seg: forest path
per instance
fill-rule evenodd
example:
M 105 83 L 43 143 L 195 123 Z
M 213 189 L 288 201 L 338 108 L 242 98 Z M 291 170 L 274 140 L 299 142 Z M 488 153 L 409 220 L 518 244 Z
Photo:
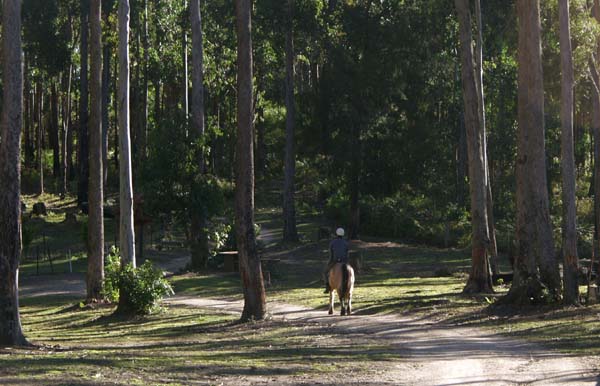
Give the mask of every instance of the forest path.
M 338 340 L 352 339 L 359 348 L 361 344 L 381 346 L 378 356 L 383 355 L 387 360 L 365 365 L 377 367 L 377 378 L 373 379 L 360 374 L 340 374 L 300 380 L 300 384 L 377 384 L 432 385 L 556 385 L 561 384 L 584 385 L 600 385 L 598 373 L 598 359 L 594 357 L 571 356 L 548 350 L 538 345 L 504 337 L 487 330 L 442 323 L 426 317 L 414 317 L 396 314 L 378 315 L 355 315 L 344 317 L 329 314 L 325 311 L 269 301 L 268 310 L 275 321 L 285 321 L 323 325 L 336 332 L 329 338 L 332 345 Z M 33 297 L 47 295 L 62 295 L 85 296 L 85 278 L 83 274 L 66 274 L 43 277 L 29 277 L 22 281 L 20 291 L 21 297 Z M 240 315 L 243 307 L 242 301 L 176 296 L 167 300 L 167 304 L 196 307 Z M 246 378 L 241 384 L 299 384 L 299 379 L 289 375 L 274 374 L 269 376 L 259 375 Z M 189 258 L 181 256 L 162 268 L 172 272 L 186 263 Z M 273 242 L 276 237 L 266 229 L 263 234 L 267 242 Z
M 489 331 L 434 322 L 425 318 L 412 318 L 398 315 L 342 316 L 328 316 L 325 311 L 278 303 L 268 303 L 269 311 L 274 320 L 327 324 L 343 336 L 353 335 L 359 340 L 379 341 L 388 348 L 389 359 L 375 384 L 438 385 L 557 385 L 561 384 L 584 385 L 595 385 L 600 384 L 597 368 L 597 358 L 577 357 L 549 351 L 539 346 L 518 340 L 505 338 Z M 237 301 L 180 297 L 173 297 L 167 303 L 212 309 L 229 313 L 240 314 L 243 306 L 242 301 Z M 347 379 L 340 379 L 333 384 L 347 384 L 355 382 L 354 375 Z M 262 383 L 261 378 L 247 381 Z M 287 383 L 285 379 L 278 379 L 277 383 Z

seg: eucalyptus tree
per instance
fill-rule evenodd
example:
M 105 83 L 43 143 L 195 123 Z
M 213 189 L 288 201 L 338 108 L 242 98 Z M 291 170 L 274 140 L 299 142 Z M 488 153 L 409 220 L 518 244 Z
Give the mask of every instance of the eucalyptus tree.
M 519 304 L 555 300 L 560 296 L 560 278 L 555 255 L 552 230 L 550 219 L 546 172 L 545 129 L 544 124 L 544 95 L 541 50 L 540 0 L 517 0 L 518 26 L 518 112 L 516 190 L 517 215 L 516 234 L 517 249 L 514 264 L 514 274 L 512 286 L 504 301 Z M 545 299 L 547 289 L 550 299 Z
M 475 47 L 476 51 L 475 60 L 478 100 L 479 104 L 480 124 L 483 140 L 483 150 L 486 184 L 487 223 L 488 228 L 489 242 L 487 247 L 488 257 L 493 275 L 498 273 L 498 253 L 495 224 L 493 212 L 493 204 L 491 184 L 490 169 L 488 157 L 487 140 L 487 131 L 485 107 L 485 99 L 483 83 L 483 30 L 481 0 L 475 0 L 475 13 L 477 32 L 476 42 Z
M 235 7 L 237 42 L 237 66 L 238 70 L 237 85 L 237 122 L 235 212 L 236 228 L 236 236 L 240 271 L 244 295 L 244 306 L 241 318 L 242 321 L 265 319 L 267 313 L 265 289 L 262 274 L 260 258 L 258 254 L 254 226 L 254 193 L 253 124 L 254 117 L 253 108 L 253 81 L 251 25 L 252 0 L 235 0 Z
M 577 303 L 579 295 L 577 274 L 578 270 L 576 212 L 576 186 L 573 129 L 573 91 L 574 83 L 573 62 L 571 42 L 569 6 L 569 0 L 559 0 L 560 45 L 561 57 L 561 122 L 562 126 L 561 137 L 562 198 L 563 204 L 563 237 L 562 244 L 564 261 L 563 266 L 564 294 L 564 302 L 568 304 Z
M 469 158 L 468 166 L 470 187 L 472 236 L 471 234 L 472 262 L 470 274 L 464 292 L 468 293 L 487 292 L 492 291 L 491 274 L 488 254 L 489 236 L 487 205 L 488 180 L 486 171 L 485 156 L 485 133 L 483 128 L 482 113 L 483 104 L 479 101 L 480 95 L 474 64 L 471 30 L 471 18 L 468 0 L 454 0 L 458 16 L 460 35 L 461 69 L 464 106 L 465 125 L 467 130 L 467 143 Z
M 135 268 L 136 264 L 133 200 L 133 180 L 131 152 L 130 107 L 130 73 L 129 40 L 130 0 L 119 0 L 118 21 L 119 45 L 118 53 L 119 59 L 118 94 L 119 159 L 119 206 L 120 210 L 119 229 L 119 245 L 123 264 L 131 263 Z
M 598 65 L 597 60 L 600 53 L 600 46 L 593 48 L 589 62 L 591 78 L 593 86 L 592 89 L 592 95 L 591 128 L 593 140 L 593 153 L 594 165 L 592 175 L 592 181 L 593 185 L 591 189 L 594 195 L 595 241 L 600 240 L 600 149 L 600 76 L 598 72 Z M 596 22 L 600 24 L 600 0 L 594 0 L 592 11 L 592 15 Z M 596 44 L 600 43 L 596 37 Z
M 101 19 L 101 0 L 90 0 L 90 52 L 91 56 L 90 65 L 90 94 L 89 157 L 90 161 L 89 186 L 89 206 L 87 247 L 88 251 L 87 290 L 87 301 L 101 300 L 104 276 L 104 235 L 103 212 L 103 191 L 102 140 L 102 93 L 101 89 L 102 79 L 102 42 Z
M 194 159 L 196 174 L 192 190 L 201 190 L 202 181 L 206 173 L 206 164 L 204 159 L 205 123 L 203 72 L 204 74 L 203 59 L 203 44 L 202 21 L 200 7 L 200 0 L 190 0 L 189 7 L 192 32 L 192 90 L 191 113 L 191 135 L 195 146 L 194 153 Z M 207 217 L 206 203 L 196 202 L 202 200 L 192 200 L 191 217 L 191 228 L 190 233 L 191 239 L 192 266 L 196 269 L 205 269 L 207 264 L 209 252 L 208 248 Z M 200 192 L 192 192 L 192 196 L 199 196 Z
M 79 174 L 78 179 L 77 202 L 80 207 L 84 207 L 84 203 L 88 203 L 89 164 L 88 124 L 89 110 L 88 101 L 89 103 L 88 70 L 88 54 L 89 46 L 88 42 L 89 30 L 89 22 L 90 0 L 80 0 L 80 92 L 79 99 L 79 122 L 78 145 Z
M 4 0 L 2 10 L 2 42 L 3 86 L 2 113 L 0 124 L 0 187 L 0 257 L 0 345 L 18 346 L 28 344 L 21 327 L 18 293 L 18 269 L 22 250 L 21 229 L 21 203 L 20 198 L 21 166 L 20 162 L 21 134 L 23 111 L 23 80 L 21 26 L 21 0 Z
M 294 49 L 293 30 L 294 20 L 293 16 L 294 4 L 294 0 L 287 0 L 287 13 L 285 55 L 285 94 L 286 116 L 285 150 L 283 200 L 283 240 L 289 242 L 298 241 L 298 236 L 296 226 L 296 214 L 294 198 L 294 187 L 296 155 L 295 152 L 295 124 L 294 71 Z

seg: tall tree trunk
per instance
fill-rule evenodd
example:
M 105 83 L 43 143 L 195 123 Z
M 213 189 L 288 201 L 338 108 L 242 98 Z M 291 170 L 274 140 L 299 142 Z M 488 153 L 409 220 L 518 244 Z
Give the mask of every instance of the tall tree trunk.
M 80 54 L 80 79 L 79 133 L 78 138 L 79 154 L 78 158 L 79 166 L 79 176 L 77 202 L 80 207 L 84 207 L 83 204 L 88 202 L 89 164 L 88 124 L 88 50 L 89 6 L 89 0 L 81 0 L 80 4 L 81 8 L 81 21 Z
M 285 96 L 286 112 L 286 133 L 285 156 L 285 170 L 283 196 L 283 240 L 287 242 L 294 242 L 298 240 L 298 236 L 296 226 L 296 215 L 294 198 L 295 188 L 294 184 L 295 174 L 295 110 L 294 87 L 294 56 L 293 33 L 293 16 L 294 0 L 287 0 L 287 6 L 288 18 L 286 32 L 286 50 L 285 54 L 286 68 L 286 76 L 285 80 L 286 92 Z
M 72 55 L 69 55 L 69 65 L 67 75 L 63 78 L 64 82 L 63 88 L 62 117 L 62 125 L 61 129 L 62 133 L 61 140 L 61 197 L 65 198 L 68 193 L 68 176 L 70 166 L 71 146 L 70 140 L 71 136 L 71 94 L 73 71 Z M 73 14 L 69 11 L 68 19 L 67 38 L 69 46 L 72 50 L 74 49 L 73 34 Z
M 114 158 L 115 170 L 120 170 L 119 162 L 120 152 L 119 150 L 120 144 L 119 134 L 120 128 L 118 121 L 119 102 L 118 91 L 118 83 L 119 74 L 118 76 L 119 67 L 118 63 L 120 60 L 118 58 L 114 65 L 113 82 L 113 110 L 117 116 L 117 118 L 113 120 L 114 124 Z M 131 135 L 129 134 L 130 139 L 129 139 L 131 147 Z M 128 132 L 130 133 L 130 126 L 129 124 Z M 129 49 L 128 51 L 128 62 L 129 60 Z M 128 19 L 128 29 L 129 27 L 129 17 Z M 129 47 L 129 37 L 127 41 Z M 131 158 L 131 150 L 130 154 L 129 158 Z
M 235 6 L 237 41 L 237 64 L 238 68 L 237 87 L 237 122 L 238 128 L 236 150 L 236 185 L 235 202 L 236 234 L 240 268 L 244 297 L 244 307 L 241 317 L 242 321 L 265 319 L 266 313 L 266 298 L 259 255 L 257 251 L 254 224 L 254 171 L 253 148 L 253 100 L 251 17 L 251 0 L 235 0 Z
M 466 131 L 464 120 L 464 113 L 461 112 L 459 122 L 459 126 L 458 143 L 456 151 L 456 181 L 457 205 L 462 209 L 466 207 L 465 188 L 465 183 L 468 172 L 468 157 Z
M 106 187 L 108 175 L 108 159 L 109 137 L 109 115 L 110 93 L 110 68 L 111 46 L 109 43 L 105 43 L 103 49 L 102 87 L 102 149 L 103 171 L 103 185 Z M 108 19 L 108 14 L 105 18 Z M 106 21 L 107 25 L 108 21 Z
M 38 99 L 37 104 L 37 114 L 36 114 L 38 123 L 37 130 L 37 156 L 39 179 L 39 191 L 38 191 L 40 195 L 44 194 L 44 149 L 43 132 L 44 134 L 43 125 L 44 122 L 43 117 L 43 92 L 41 82 L 37 86 L 37 95 Z
M 352 130 L 351 149 L 350 153 L 352 158 L 351 159 L 349 178 L 350 202 L 350 220 L 348 236 L 350 240 L 355 240 L 359 239 L 360 218 L 360 207 L 359 203 L 360 193 L 360 176 L 362 153 L 362 148 L 360 140 L 360 128 L 356 122 Z
M 563 187 L 562 191 L 563 205 L 563 256 L 564 302 L 568 304 L 578 303 L 579 294 L 577 277 L 578 267 L 575 194 L 576 190 L 575 163 L 573 131 L 573 89 L 574 79 L 570 29 L 569 0 L 559 0 L 559 13 L 562 80 L 561 85 L 561 159 L 562 179 Z
M 475 0 L 475 11 L 477 27 L 476 52 L 476 59 L 478 95 L 480 122 L 483 139 L 483 150 L 486 179 L 485 178 L 486 190 L 487 221 L 489 240 L 487 248 L 489 256 L 492 273 L 497 275 L 498 271 L 498 258 L 495 226 L 493 212 L 493 204 L 491 184 L 490 167 L 488 159 L 487 144 L 487 133 L 485 107 L 485 101 L 483 85 L 483 35 L 482 16 L 480 0 Z
M 183 62 L 184 70 L 182 85 L 183 89 L 183 109 L 185 116 L 186 123 L 189 116 L 189 85 L 188 78 L 189 80 L 188 65 L 188 38 L 185 26 L 186 25 L 185 21 L 182 25 L 182 52 L 183 56 L 182 58 Z M 187 9 L 186 4 L 186 0 L 182 0 L 183 4 L 183 9 Z M 187 128 L 186 130 L 186 136 L 187 134 Z
M 191 120 L 192 138 L 196 140 L 203 138 L 205 133 L 204 112 L 203 59 L 203 45 L 202 22 L 200 8 L 200 0 L 190 0 L 190 12 L 192 32 L 192 100 L 191 110 L 192 112 Z M 208 237 L 206 229 L 206 214 L 203 208 L 197 206 L 192 208 L 191 219 L 191 243 L 192 267 L 198 270 L 205 269 L 208 261 Z M 206 174 L 206 167 L 203 153 L 203 149 L 196 149 L 196 162 L 199 174 Z M 192 189 L 197 189 L 201 186 L 195 182 Z M 198 142 L 193 140 L 192 143 Z
M 595 241 L 593 251 L 597 253 L 598 244 L 600 244 L 600 215 L 600 78 L 596 64 L 592 58 L 590 61 L 590 71 L 592 75 L 593 84 L 592 115 L 593 155 L 594 165 L 594 171 L 592 175 L 592 182 L 590 188 L 594 195 L 594 212 L 595 218 L 594 227 Z M 597 22 L 600 22 L 600 0 L 594 0 L 593 15 Z M 596 59 L 600 51 L 600 42 L 597 42 Z
M 50 135 L 50 143 L 53 153 L 53 177 L 58 180 L 60 173 L 60 146 L 59 123 L 59 97 L 57 87 L 58 80 L 53 79 L 51 88 L 50 107 L 51 118 L 49 131 Z
M 67 134 L 67 163 L 68 177 L 69 181 L 73 181 L 77 175 L 73 160 L 73 151 L 74 151 L 73 147 L 74 127 L 73 122 L 72 113 L 70 113 L 68 119 L 69 117 L 69 130 Z M 70 104 L 70 108 L 72 111 L 72 105 L 73 101 L 71 98 Z
M 486 253 L 489 241 L 487 213 L 487 185 L 484 148 L 485 143 L 481 117 L 478 85 L 475 73 L 472 48 L 471 19 L 468 0 L 454 0 L 459 22 L 460 40 L 461 67 L 465 123 L 467 132 L 468 166 L 470 189 L 472 233 L 472 263 L 469 278 L 464 289 L 465 293 L 493 292 L 492 286 L 489 261 Z
M 266 151 L 265 136 L 264 113 L 264 108 L 260 106 L 257 108 L 256 129 L 256 136 L 257 134 L 256 143 L 256 173 L 258 176 L 260 178 L 264 176 L 266 165 Z M 217 112 L 219 112 L 219 106 L 216 107 Z
M 524 304 L 549 300 L 544 298 L 544 286 L 548 289 L 550 296 L 556 300 L 560 295 L 560 278 L 556 261 L 549 212 L 547 184 L 545 146 L 543 77 L 541 55 L 541 30 L 539 0 L 517 0 L 517 7 L 519 31 L 518 60 L 518 118 L 516 175 L 517 179 L 516 203 L 517 207 L 517 221 L 516 234 L 517 248 L 514 265 L 514 276 L 511 288 L 504 301 L 509 303 Z
M 141 16 L 141 12 L 134 12 L 131 21 L 132 26 L 131 30 L 134 31 L 133 47 L 134 61 L 136 65 L 133 68 L 131 83 L 131 99 L 130 106 L 132 106 L 130 113 L 130 134 L 132 138 L 132 157 L 134 176 L 134 184 L 136 183 L 141 173 L 143 160 L 142 158 L 143 148 L 142 139 L 143 141 L 142 128 L 142 113 L 141 109 L 142 105 L 142 94 L 141 90 L 142 86 L 142 77 L 141 73 L 142 65 L 142 52 L 141 31 L 142 27 Z M 143 233 L 138 233 L 138 237 L 142 237 Z M 140 247 L 140 251 L 144 248 Z M 140 246 L 141 244 L 138 240 Z
M 120 157 L 119 165 L 120 177 L 120 226 L 119 230 L 121 255 L 123 263 L 131 263 L 135 268 L 136 264 L 134 223 L 132 171 L 130 125 L 130 88 L 129 27 L 130 9 L 129 0 L 121 0 L 119 4 L 119 69 L 118 98 L 119 102 L 118 119 L 119 123 Z
M 90 52 L 91 56 L 90 75 L 90 120 L 89 133 L 90 155 L 89 198 L 88 241 L 87 301 L 102 298 L 102 284 L 104 277 L 104 243 L 103 210 L 102 125 L 102 95 L 101 91 L 102 77 L 102 43 L 101 20 L 101 0 L 90 0 Z
M 144 14 L 143 33 L 142 42 L 144 54 L 143 75 L 144 76 L 142 93 L 141 132 L 141 160 L 143 164 L 146 160 L 147 154 L 148 119 L 149 79 L 149 64 L 150 60 L 149 55 L 150 46 L 149 41 L 148 16 L 148 0 L 144 0 L 143 7 L 144 5 Z
M 33 128 L 32 111 L 31 83 L 28 75 L 29 61 L 27 55 L 24 55 L 25 62 L 24 67 L 24 116 L 24 148 L 25 164 L 28 168 L 32 166 L 34 157 L 32 135 Z
M 486 200 L 487 210 L 488 228 L 489 240 L 488 251 L 490 262 L 490 266 L 493 276 L 499 273 L 498 263 L 498 254 L 495 224 L 495 218 L 493 210 L 493 199 L 491 185 L 490 167 L 487 156 L 487 150 L 485 152 L 487 176 L 486 193 L 487 193 Z M 486 140 L 484 149 L 487 149 L 487 144 Z
M 71 118 L 71 88 L 73 67 L 71 63 L 69 67 L 68 73 L 65 79 L 66 86 L 65 84 L 66 91 L 64 95 L 63 108 L 62 129 L 61 168 L 61 196 L 64 198 L 68 192 L 68 171 L 69 163 L 67 158 L 69 155 L 68 149 L 69 145 L 69 138 Z
M 2 113 L 0 131 L 0 180 L 0 249 L 0 346 L 19 346 L 28 344 L 22 332 L 19 310 L 18 287 L 18 268 L 22 249 L 21 236 L 20 173 L 20 154 L 23 107 L 23 75 L 21 51 L 21 0 L 4 0 L 2 10 L 2 26 L 3 88 Z

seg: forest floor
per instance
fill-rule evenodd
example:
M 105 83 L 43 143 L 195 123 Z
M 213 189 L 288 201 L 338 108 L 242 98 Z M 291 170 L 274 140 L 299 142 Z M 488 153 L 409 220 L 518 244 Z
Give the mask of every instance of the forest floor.
M 487 307 L 499 294 L 486 297 L 466 297 L 461 294 L 469 254 L 459 250 L 443 250 L 373 239 L 352 243 L 353 252 L 362 256 L 363 268 L 357 275 L 353 316 L 327 315 L 327 295 L 322 293 L 320 274 L 326 256 L 327 240 L 315 241 L 317 225 L 310 216 L 300 225 L 301 243 L 285 245 L 279 242 L 281 228 L 274 210 L 264 209 L 256 217 L 262 228 L 263 256 L 279 262 L 270 267 L 272 282 L 267 291 L 270 320 L 244 324 L 237 323 L 243 305 L 238 275 L 224 272 L 210 272 L 205 274 L 181 273 L 171 277 L 177 295 L 167 300 L 165 312 L 134 320 L 125 320 L 112 316 L 113 307 L 81 308 L 77 305 L 84 295 L 84 276 L 81 272 L 38 276 L 30 274 L 23 277 L 20 289 L 24 331 L 37 348 L 0 349 L 0 383 L 10 385 L 45 384 L 164 384 L 172 385 L 205 384 L 241 385 L 254 384 L 362 384 L 451 385 L 480 384 L 599 385 L 600 343 L 596 342 L 600 324 L 600 307 L 543 308 L 514 310 Z M 174 248 L 167 251 L 149 250 L 148 255 L 172 273 L 186 264 L 188 258 L 185 250 Z

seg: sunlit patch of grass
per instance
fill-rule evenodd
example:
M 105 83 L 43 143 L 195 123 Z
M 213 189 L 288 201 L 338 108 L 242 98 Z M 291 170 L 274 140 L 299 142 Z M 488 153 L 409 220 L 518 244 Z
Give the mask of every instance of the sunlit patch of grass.
M 175 276 L 170 279 L 176 294 L 184 296 L 191 295 L 199 297 L 240 298 L 242 294 L 241 288 L 241 282 L 239 274 L 235 273 L 225 273 L 199 274 L 189 273 L 187 274 Z
M 374 342 L 351 339 L 328 326 L 316 323 L 271 321 L 242 324 L 235 323 L 237 316 L 196 308 L 175 306 L 160 314 L 132 320 L 112 316 L 113 308 L 104 306 L 93 310 L 80 308 L 75 304 L 49 298 L 44 302 L 25 304 L 22 310 L 24 331 L 30 340 L 42 348 L 10 350 L 0 350 L 0 382 L 28 382 L 49 384 L 114 382 L 120 384 L 187 384 L 190 379 L 206 382 L 240 376 L 300 377 L 308 374 L 313 377 L 346 371 L 351 368 L 369 370 L 365 364 L 377 365 L 389 359 L 393 351 L 379 341 Z

